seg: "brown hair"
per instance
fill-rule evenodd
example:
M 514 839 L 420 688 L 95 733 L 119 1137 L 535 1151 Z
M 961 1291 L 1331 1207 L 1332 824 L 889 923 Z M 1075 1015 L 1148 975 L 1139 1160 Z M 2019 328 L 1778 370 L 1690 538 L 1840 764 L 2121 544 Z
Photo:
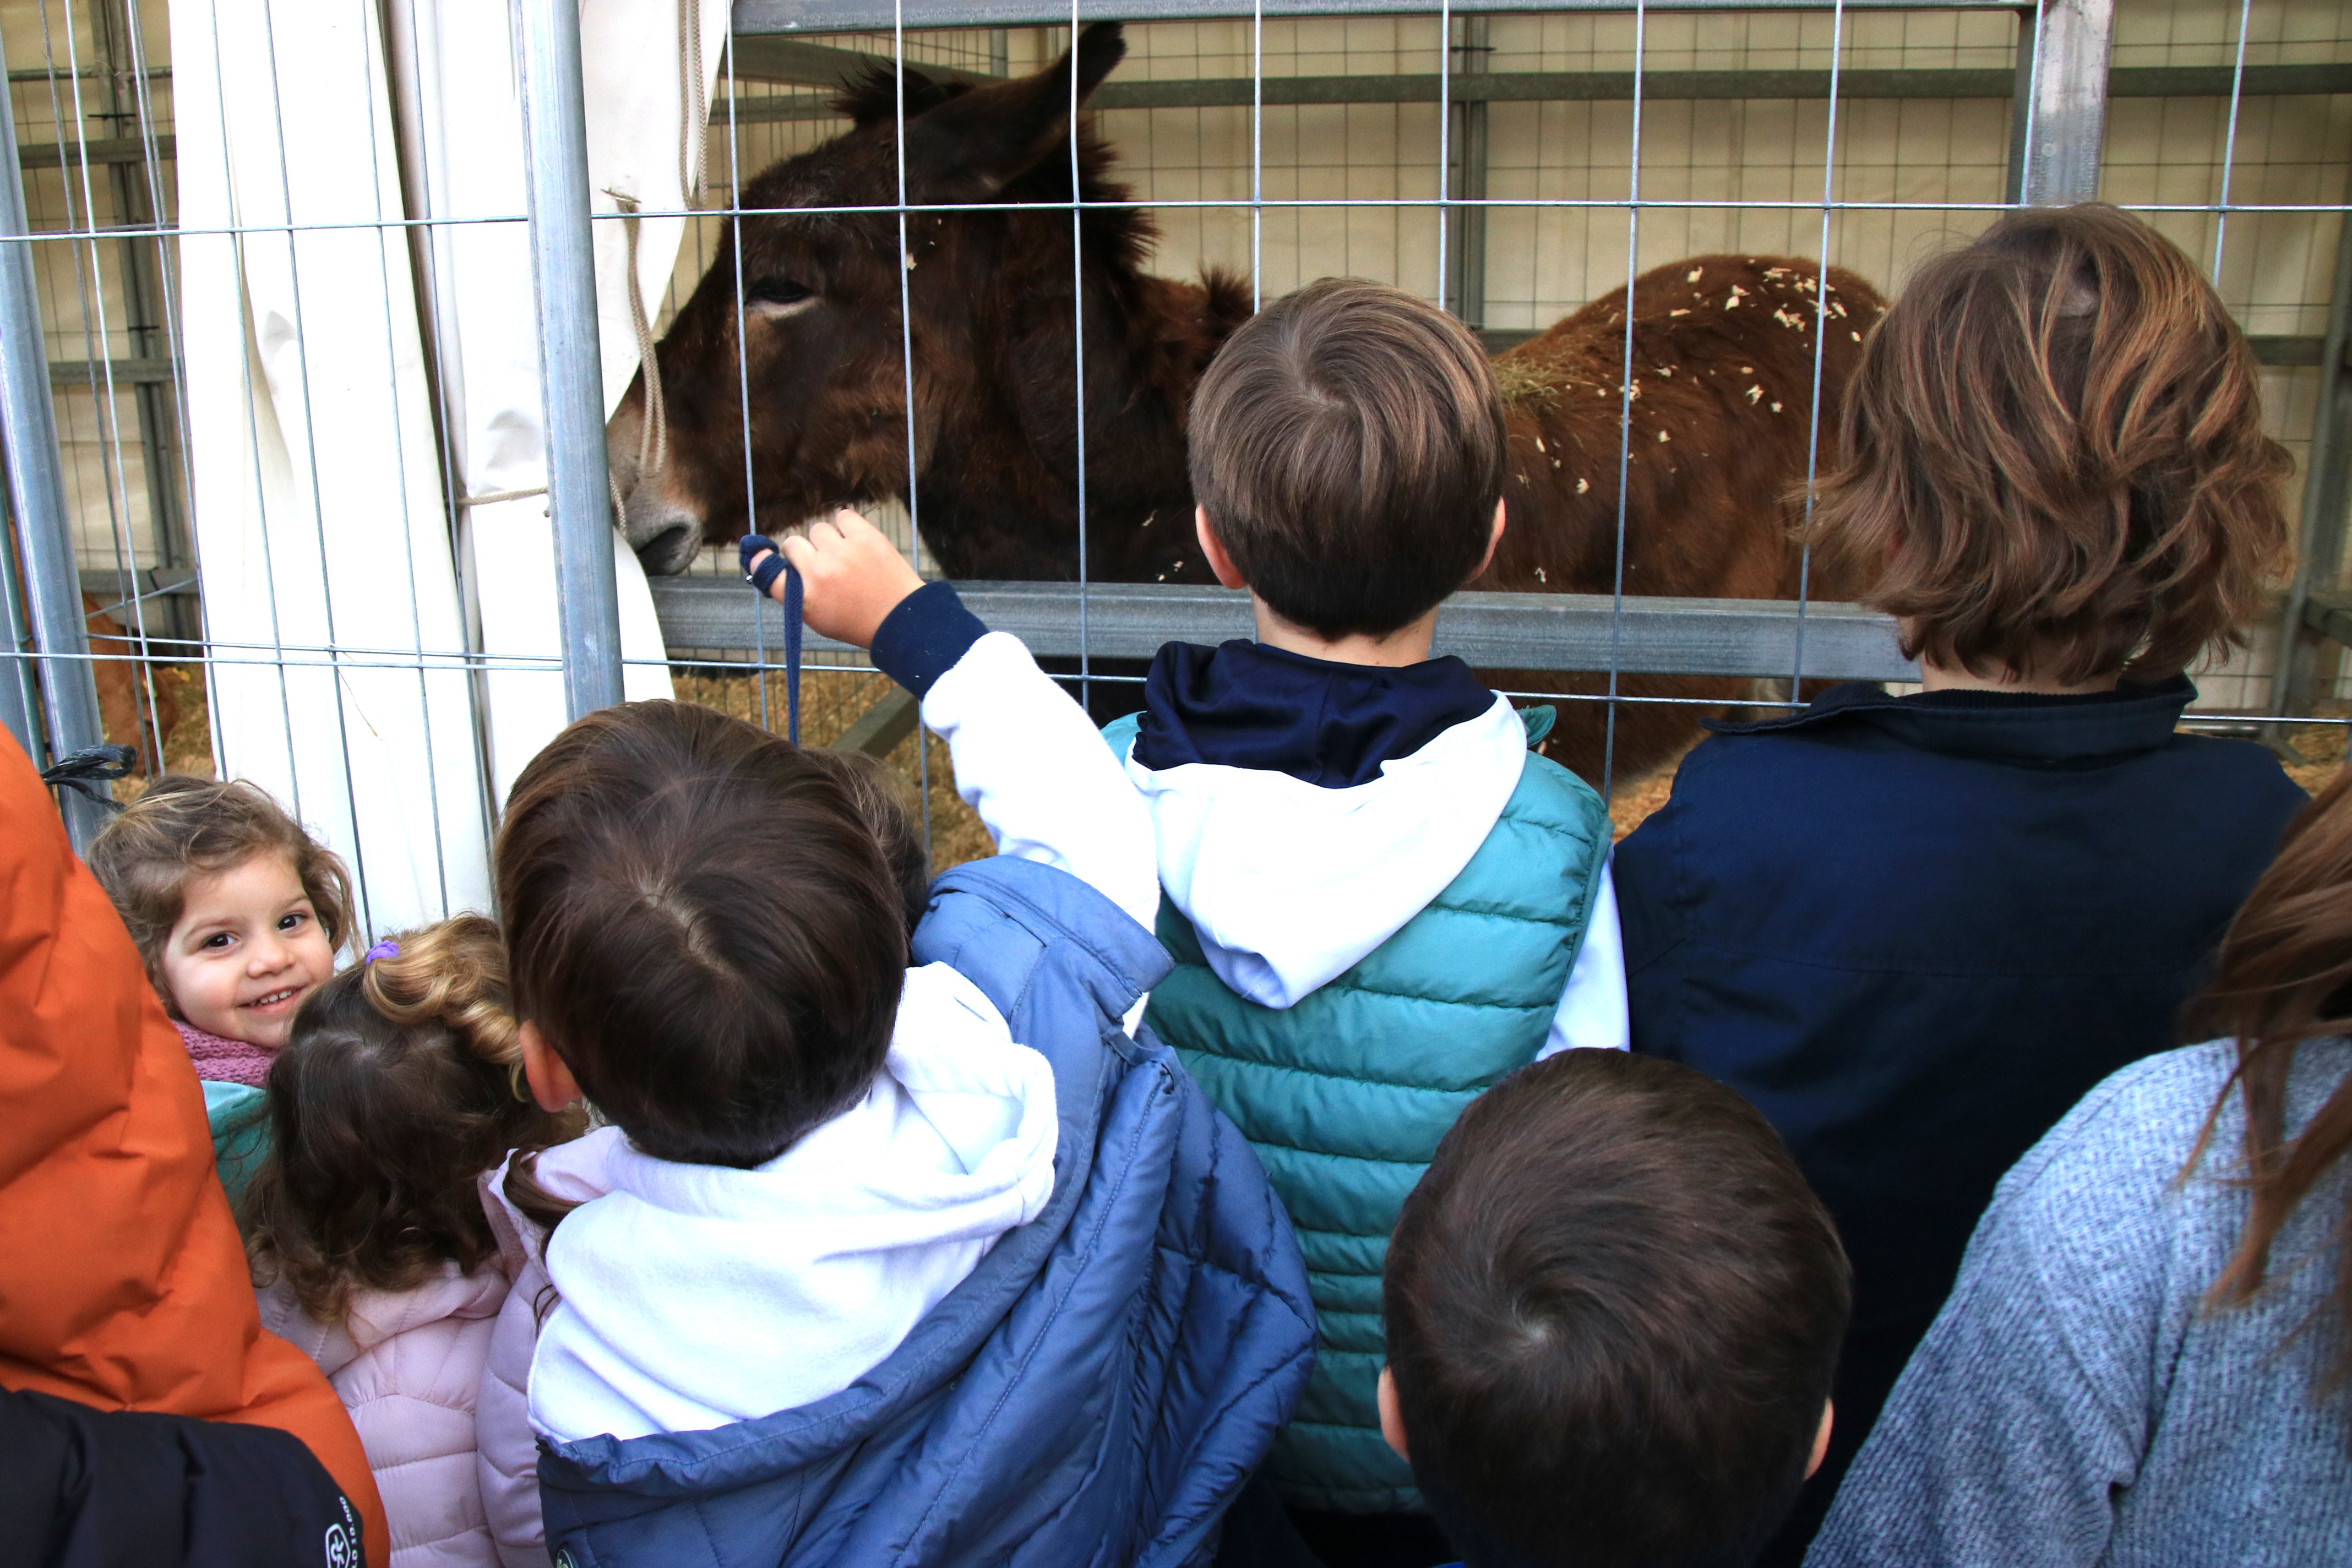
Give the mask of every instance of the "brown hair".
M 1475 338 L 1455 319 L 1410 293 L 1357 279 L 1325 279 L 1276 301 L 1235 331 L 1202 374 L 1190 414 L 1191 482 L 1218 542 L 1265 603 L 1285 619 L 1326 637 L 1391 632 L 1409 624 L 1465 584 L 1485 560 L 1504 476 L 1507 427 L 1493 369 Z
M 106 825 L 91 844 L 87 861 L 119 911 L 143 961 L 152 985 L 175 1018 L 180 1012 L 162 977 L 162 957 L 171 931 L 184 913 L 185 889 L 191 879 L 226 871 L 262 853 L 275 851 L 286 855 L 332 950 L 340 950 L 351 929 L 352 891 L 341 859 L 318 843 L 266 792 L 244 779 L 219 783 L 188 775 L 164 774 Z
M 1850 1268 L 1830 1217 L 1765 1118 L 1733 1091 L 1684 1065 L 1612 1051 L 1567 1051 L 1512 1074 L 1465 1110 L 1404 1205 L 1387 1254 L 1383 1296 L 1388 1352 L 1416 1482 L 1451 1542 L 1475 1568 L 1555 1568 L 1559 1565 L 1748 1563 L 1795 1502 L 1830 1391 L 1850 1306 Z
M 2273 1244 L 2300 1203 L 2352 1146 L 2352 1074 L 2344 1078 L 2294 1139 L 2284 1135 L 2287 1087 L 2298 1045 L 2310 1038 L 2352 1033 L 2352 770 L 2343 771 L 2289 826 L 2274 863 L 2256 885 L 2223 939 L 2216 979 L 2186 1015 L 2196 1032 L 2234 1036 L 2239 1064 L 2192 1152 L 2183 1176 L 2200 1161 L 2231 1092 L 2242 1095 L 2246 1121 L 2242 1161 L 2252 1205 L 2239 1246 L 2206 1299 L 2210 1308 L 2246 1304 L 2264 1287 Z M 2337 1273 L 2329 1305 L 2352 1329 L 2352 1206 L 2334 1217 Z M 2352 1336 L 2347 1336 L 2320 1376 L 2319 1393 L 2339 1388 L 2352 1376 Z
M 333 976 L 303 1000 L 287 1047 L 271 1065 L 267 1083 L 273 1146 L 245 1197 L 244 1216 L 257 1281 L 285 1278 L 308 1314 L 323 1322 L 340 1319 L 357 1287 L 395 1291 L 414 1288 L 447 1260 L 470 1272 L 498 1252 L 475 1183 L 515 1149 L 535 1150 L 578 1134 L 581 1118 L 541 1112 L 520 1082 L 518 1026 L 508 1004 L 505 951 L 494 921 L 468 914 L 396 937 L 398 952 Z
M 1926 262 L 1872 331 L 1844 400 L 1842 468 L 1822 480 L 1812 538 L 1870 588 L 1865 601 L 1906 621 L 1905 653 L 1981 674 L 1999 665 L 2067 685 L 2123 672 L 2137 679 L 2168 679 L 2218 639 L 2242 642 L 2238 627 L 2287 554 L 2279 487 L 2292 459 L 2263 432 L 2254 356 L 2215 291 L 2183 252 L 2143 222 L 2108 205 L 2012 212 L 1968 247 Z
M 875 757 L 858 752 L 808 746 L 802 753 L 809 762 L 832 772 L 850 798 L 851 804 L 874 837 L 901 900 L 909 934 L 919 923 L 928 905 L 929 894 L 929 853 L 914 793 L 905 777 Z
M 575 721 L 525 767 L 513 790 L 497 849 L 498 885 L 511 960 L 517 1015 L 541 1029 L 593 1104 L 646 1153 L 664 1160 L 746 1167 L 765 1163 L 865 1093 L 885 1059 L 908 957 L 906 894 L 838 768 L 745 722 L 695 705 L 649 700 L 613 707 Z

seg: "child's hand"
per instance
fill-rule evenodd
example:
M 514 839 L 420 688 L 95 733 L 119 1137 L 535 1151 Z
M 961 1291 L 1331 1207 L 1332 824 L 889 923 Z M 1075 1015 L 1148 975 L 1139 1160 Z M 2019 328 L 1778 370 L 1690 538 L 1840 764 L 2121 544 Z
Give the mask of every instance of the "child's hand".
M 806 537 L 790 536 L 780 542 L 783 557 L 803 579 L 805 625 L 820 635 L 867 649 L 882 622 L 901 601 L 922 586 L 922 581 L 890 540 L 858 513 L 843 508 L 830 520 L 811 524 Z M 745 560 L 746 573 L 755 577 L 772 552 L 760 549 Z M 765 591 L 781 603 L 786 589 L 780 572 Z

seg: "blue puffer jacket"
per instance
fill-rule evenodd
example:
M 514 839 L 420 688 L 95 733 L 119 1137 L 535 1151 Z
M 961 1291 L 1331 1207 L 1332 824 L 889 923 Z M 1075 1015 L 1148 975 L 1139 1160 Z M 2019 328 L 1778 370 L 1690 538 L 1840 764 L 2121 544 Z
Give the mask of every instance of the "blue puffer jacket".
M 1207 1561 L 1223 1512 L 1294 1410 L 1313 1363 L 1314 1316 L 1297 1244 L 1251 1149 L 1147 1029 L 1130 1040 L 1119 1021 L 1169 965 L 1151 935 L 1088 886 L 1053 868 L 1001 857 L 943 876 L 915 938 L 915 963 L 948 963 L 975 982 L 1054 1069 L 1060 1121 L 1055 1194 L 1038 1220 L 1008 1234 L 887 1359 L 851 1387 L 814 1405 L 713 1430 L 541 1445 L 539 1470 L 550 1551 L 562 1564 L 750 1565 L 1180 1565 Z M 782 1344 L 743 1346 L 745 1356 L 793 1354 Z

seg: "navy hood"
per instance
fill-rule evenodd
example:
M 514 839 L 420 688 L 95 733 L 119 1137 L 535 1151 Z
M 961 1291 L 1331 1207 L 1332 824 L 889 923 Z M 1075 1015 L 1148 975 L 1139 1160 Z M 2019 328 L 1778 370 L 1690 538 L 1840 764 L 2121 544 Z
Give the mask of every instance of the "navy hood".
M 1198 762 L 1284 773 L 1323 788 L 1349 788 L 1379 779 L 1383 763 L 1412 754 L 1446 730 L 1479 718 L 1496 699 L 1460 658 L 1447 656 L 1401 668 L 1365 666 L 1318 659 L 1236 638 L 1213 647 L 1173 642 L 1162 647 L 1150 667 L 1133 757 L 1155 773 Z

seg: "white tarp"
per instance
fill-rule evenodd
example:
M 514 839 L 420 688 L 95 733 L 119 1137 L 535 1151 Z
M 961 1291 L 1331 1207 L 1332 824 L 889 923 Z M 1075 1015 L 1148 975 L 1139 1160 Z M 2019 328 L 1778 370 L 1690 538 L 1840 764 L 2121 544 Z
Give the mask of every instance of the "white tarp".
M 467 507 L 453 556 L 434 398 L 458 500 L 546 485 L 528 231 L 516 218 L 527 206 L 520 96 L 509 7 L 491 0 L 176 0 L 172 14 L 183 225 L 246 232 L 182 239 L 182 290 L 194 509 L 209 637 L 224 647 L 212 677 L 221 775 L 247 775 L 287 800 L 366 880 L 371 932 L 489 906 L 486 841 L 492 811 L 522 765 L 564 722 L 551 539 L 543 494 Z M 653 210 L 680 209 L 685 103 L 678 0 L 584 0 L 582 9 L 591 175 L 598 212 L 619 211 L 614 192 Z M 606 408 L 616 403 L 636 366 L 621 224 L 595 228 Z M 641 570 L 616 540 L 629 697 L 668 695 L 661 637 Z M 648 302 L 662 298 L 685 220 L 641 219 L 638 273 Z M 707 102 L 726 26 L 725 5 L 700 18 L 703 98 Z M 444 220 L 422 230 L 419 279 L 404 218 Z M 453 658 L 471 647 L 487 656 L 478 677 Z M 332 647 L 346 651 L 340 673 L 320 654 L 288 650 Z M 429 379 L 419 321 L 434 349 Z
M 527 232 L 520 224 L 479 221 L 523 212 L 528 200 L 520 83 L 509 7 L 476 0 L 385 0 L 410 203 L 415 216 L 438 220 L 426 229 L 426 308 L 433 330 L 452 469 L 466 498 L 543 488 L 547 476 Z M 498 667 L 499 658 L 551 658 L 561 649 L 551 530 L 542 496 L 464 507 L 459 545 L 481 648 L 493 662 L 482 680 L 491 785 L 501 801 L 518 772 L 564 722 L 560 674 Z M 595 212 L 619 212 L 614 191 L 650 209 L 677 212 L 685 204 L 679 180 L 684 87 L 678 69 L 681 9 L 675 0 L 584 0 L 581 16 L 590 174 Z M 594 225 L 605 411 L 616 405 L 637 365 L 625 268 L 626 236 L 617 221 Z M 616 541 L 625 658 L 625 690 L 631 699 L 670 695 L 651 597 L 633 555 Z M 646 300 L 660 300 L 684 232 L 684 217 L 640 219 L 639 275 Z M 725 5 L 713 4 L 703 19 L 706 103 L 727 26 Z
M 405 238 L 403 212 L 378 30 L 368 5 L 342 0 L 272 6 L 264 0 L 175 0 L 172 16 L 181 221 L 189 232 L 179 248 L 194 507 L 207 633 L 215 649 L 209 684 L 219 775 L 249 777 L 279 797 L 350 864 L 363 886 L 359 921 L 369 935 L 488 904 L 485 804 L 472 710 L 458 607 Z

